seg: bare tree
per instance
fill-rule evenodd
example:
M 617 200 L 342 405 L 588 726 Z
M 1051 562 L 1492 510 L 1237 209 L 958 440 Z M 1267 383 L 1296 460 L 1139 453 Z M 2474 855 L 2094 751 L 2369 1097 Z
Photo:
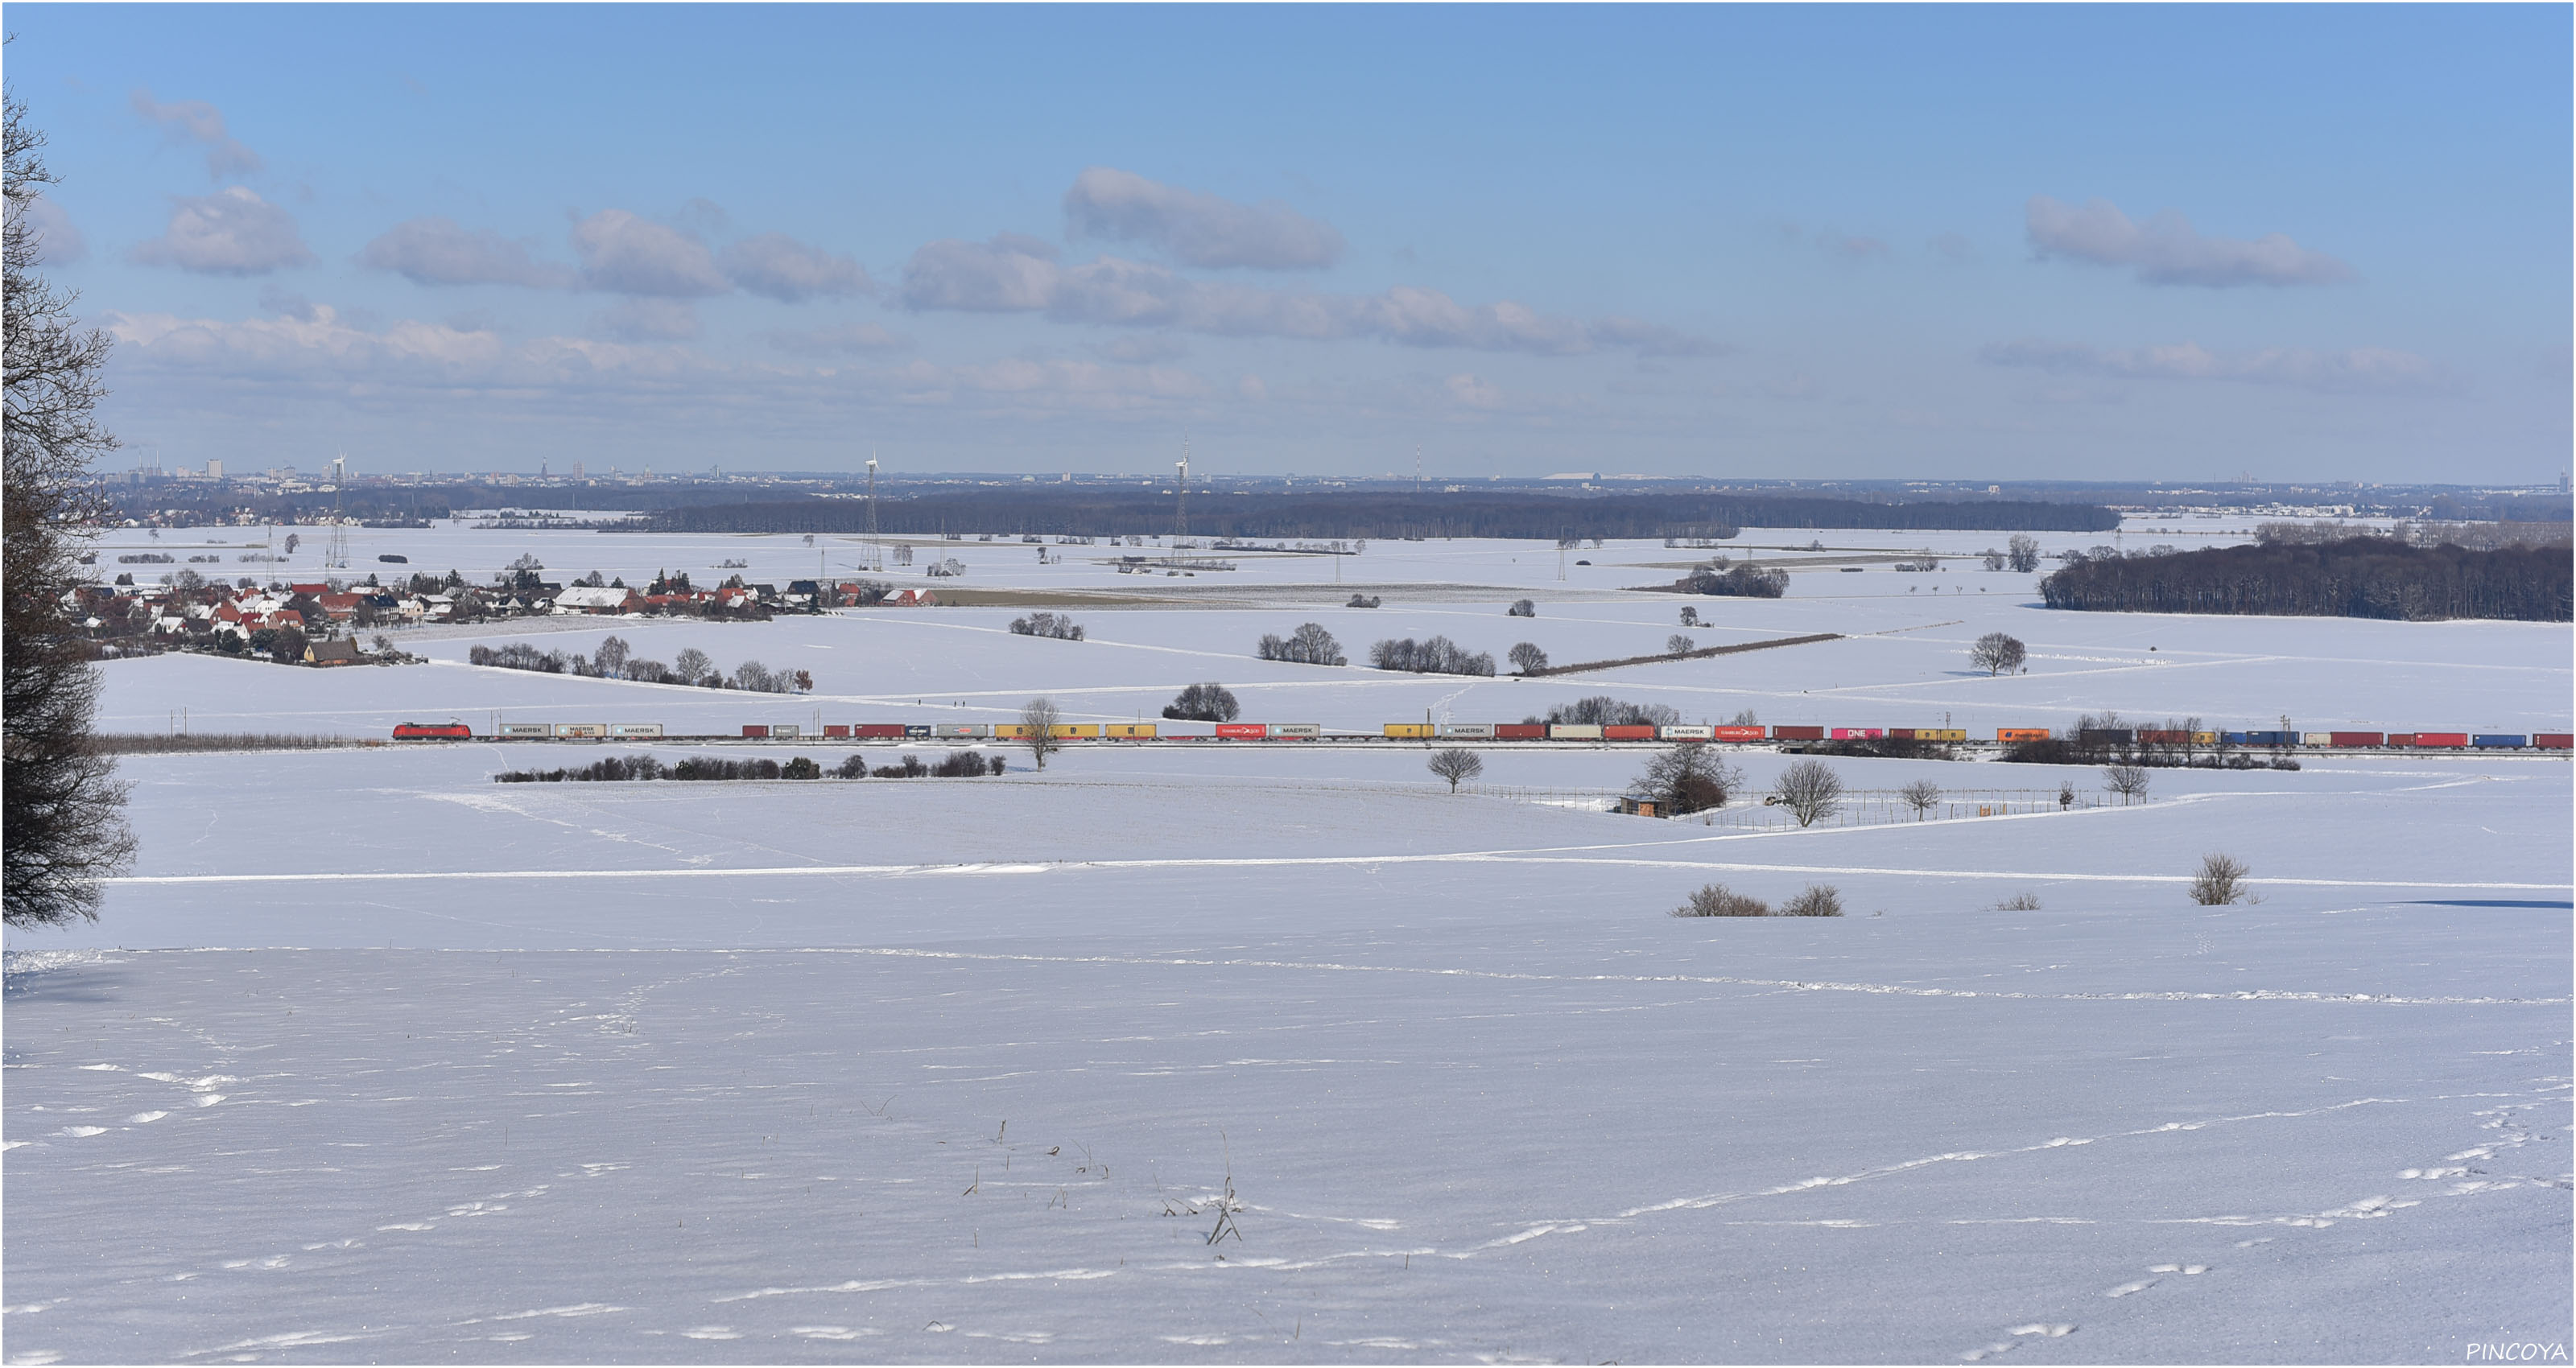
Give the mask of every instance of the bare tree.
M 1044 770 L 1048 756 L 1061 748 L 1061 739 L 1056 734 L 1056 728 L 1064 724 L 1062 715 L 1049 698 L 1035 698 L 1023 705 L 1019 720 L 1024 730 L 1023 739 L 1031 748 L 1036 768 Z
M 45 137 L 28 123 L 24 102 L 5 96 L 5 243 L 5 335 L 6 381 L 4 534 L 0 554 L 0 690 L 0 755 L 6 755 L 0 906 L 10 927 L 49 925 L 96 917 L 101 882 L 129 864 L 135 843 L 122 815 L 127 788 L 115 779 L 112 759 L 94 747 L 90 730 L 100 684 L 63 602 L 80 577 L 78 558 L 85 529 L 106 511 L 88 468 L 118 443 L 96 418 L 110 342 L 104 332 L 83 328 L 70 311 L 76 297 L 58 291 L 38 272 L 43 249 L 32 210 L 53 176 L 39 157 Z
M 2027 574 L 2036 570 L 2040 557 L 2040 547 L 2038 541 L 2026 534 L 2016 533 L 2007 541 L 2008 555 L 2012 570 Z
M 1433 751 L 1427 766 L 1433 774 L 1448 781 L 1453 795 L 1460 781 L 1477 777 L 1483 770 L 1483 761 L 1475 752 L 1461 748 L 1445 748 Z
M 1918 821 L 1922 820 L 1926 813 L 1942 801 L 1943 794 L 1941 789 L 1935 782 L 1921 778 L 1899 789 L 1899 797 L 1915 811 Z
M 1526 675 L 1547 668 L 1548 658 L 1544 650 L 1530 642 L 1522 642 L 1514 645 L 1508 653 L 1508 659 L 1518 673 Z
M 2245 882 L 2251 867 L 2225 853 L 2211 853 L 2206 855 L 2191 884 L 2190 895 L 2195 903 L 2207 906 L 2230 905 L 2246 898 Z
M 2120 798 L 2124 806 L 2134 799 L 2143 800 L 2149 790 L 2150 778 L 2149 771 L 2143 766 L 2135 764 L 2118 764 L 2107 767 L 2104 771 L 2106 789 Z
M 1695 640 L 1689 635 L 1676 633 L 1669 636 L 1666 645 L 1667 653 L 1677 656 L 1687 654 L 1696 648 Z
M 2002 632 L 1993 632 L 1980 637 L 1970 648 L 1969 657 L 1972 664 L 1989 670 L 1990 676 L 2018 670 L 2026 659 L 2026 648 L 2021 641 Z
M 1803 828 L 1838 811 L 1844 785 L 1834 770 L 1818 760 L 1806 759 L 1791 764 L 1782 771 L 1774 786 L 1773 801 L 1787 808 Z
M 1780 915 L 1803 917 L 1840 917 L 1844 915 L 1838 889 L 1829 885 L 1811 885 L 1782 905 Z
M 1676 917 L 1765 917 L 1771 915 L 1770 907 L 1760 900 L 1728 889 L 1724 885 L 1711 883 L 1690 894 L 1685 903 L 1670 914 Z
M 682 682 L 693 685 L 701 683 L 714 669 L 713 661 L 707 653 L 695 647 L 687 647 L 678 652 L 673 660 L 672 669 Z
M 1679 618 L 1680 624 L 1684 626 L 1700 626 L 1700 618 L 1696 607 L 1692 605 L 1685 605 L 1680 609 Z
M 1686 742 L 1654 755 L 1634 782 L 1640 792 L 1657 800 L 1667 811 L 1679 815 L 1724 807 L 1745 781 L 1741 772 L 1704 744 Z
M 1531 618 L 1536 617 L 1534 600 L 1523 598 L 1510 605 L 1506 615 L 1518 617 Z
M 631 656 L 631 647 L 623 638 L 612 635 L 603 640 L 594 655 L 593 662 L 600 675 L 606 678 L 622 678 Z

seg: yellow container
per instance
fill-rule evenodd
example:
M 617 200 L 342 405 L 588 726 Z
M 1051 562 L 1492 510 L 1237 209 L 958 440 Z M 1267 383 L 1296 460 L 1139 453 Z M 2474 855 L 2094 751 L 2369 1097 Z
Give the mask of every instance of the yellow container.
M 1155 739 L 1158 735 L 1158 724 L 1148 723 L 1130 723 L 1126 724 L 1104 724 L 1101 734 L 1110 739 Z
M 1050 729 L 1050 736 L 1059 739 L 1098 739 L 1101 735 L 1101 724 L 1055 724 Z
M 1026 739 L 1030 733 L 1029 727 L 1024 724 L 1010 723 L 998 723 L 993 726 L 992 733 L 995 739 Z
M 1383 724 L 1383 733 L 1386 738 L 1409 739 L 1419 739 L 1430 738 L 1435 734 L 1433 724 L 1395 723 Z
M 2189 734 L 2192 743 L 2203 745 L 2215 745 L 2219 739 L 2219 734 L 2214 731 L 2196 731 Z

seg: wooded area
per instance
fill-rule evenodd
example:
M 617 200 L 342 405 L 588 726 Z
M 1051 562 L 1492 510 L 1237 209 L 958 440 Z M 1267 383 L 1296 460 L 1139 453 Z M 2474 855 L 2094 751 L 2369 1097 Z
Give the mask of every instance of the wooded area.
M 2052 608 L 2098 611 L 2334 616 L 2413 620 L 2472 618 L 2569 622 L 2575 563 L 2567 545 L 2468 551 L 2454 545 L 2415 548 L 2385 537 L 2359 537 L 2324 545 L 2257 544 L 2148 556 L 2097 556 L 2071 562 L 2040 582 L 2041 597 Z

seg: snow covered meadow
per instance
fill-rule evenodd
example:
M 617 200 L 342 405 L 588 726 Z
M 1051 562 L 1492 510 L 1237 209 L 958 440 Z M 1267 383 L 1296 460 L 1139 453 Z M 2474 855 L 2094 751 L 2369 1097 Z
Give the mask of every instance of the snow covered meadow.
M 1481 790 L 1451 796 L 1412 746 L 1077 748 L 994 779 L 494 785 L 496 770 L 588 760 L 596 748 L 475 745 L 128 758 L 141 857 L 94 927 L 8 936 L 6 1355 L 11 1362 L 646 1361 L 2457 1361 L 2475 1344 L 2570 1341 L 2571 776 L 2565 759 L 2396 754 L 2311 760 L 2300 771 L 2157 771 L 2148 802 L 2033 815 L 1747 834 L 1527 799 L 1620 788 L 1642 762 L 1635 750 L 1488 750 Z M 2237 725 L 2563 729 L 2572 688 L 2567 627 L 2050 615 L 2015 574 L 1802 568 L 1783 601 L 1697 600 L 1707 627 L 1677 627 L 1678 600 L 1630 593 L 1694 554 L 1638 543 L 1570 553 L 1510 543 L 1415 543 L 1140 584 L 1067 549 L 967 542 L 965 588 L 1097 595 L 1082 643 L 1010 636 L 1011 606 L 850 613 L 749 625 L 537 623 L 416 634 L 419 667 L 318 671 L 186 656 L 111 663 L 102 729 L 381 734 L 397 720 L 646 721 L 713 733 L 751 722 L 999 720 L 1042 693 L 1079 721 L 1151 718 L 1183 683 L 1220 679 L 1267 721 L 1509 720 L 1593 692 L 1675 706 L 1685 717 L 1876 726 L 2063 726 L 2087 711 Z M 1252 661 L 1253 637 L 1321 620 L 1357 659 L 1375 637 L 1443 633 L 1478 651 L 1533 639 L 1559 661 L 1826 631 L 1846 640 L 1540 681 L 1438 679 Z M 811 573 L 798 540 L 441 531 L 401 533 L 415 569 L 537 552 L 553 571 L 639 574 L 741 557 L 755 578 Z M 612 628 L 648 657 L 688 647 L 814 673 L 814 696 L 767 697 L 473 668 L 468 647 L 523 639 L 583 651 Z M 1835 760 L 1853 787 L 2099 788 L 2093 771 L 2001 764 Z M 1775 901 L 1812 882 L 1841 888 L 1844 919 L 1675 919 L 1666 912 L 1712 879 Z M 2183 885 L 2206 850 L 2247 859 L 2259 902 L 2201 908 Z M 2030 674 L 1991 680 L 1966 668 L 1965 644 L 1994 629 L 2030 643 Z M 1349 584 L 1380 585 L 1381 609 L 1335 607 Z M 1743 756 L 1757 787 L 1783 762 Z

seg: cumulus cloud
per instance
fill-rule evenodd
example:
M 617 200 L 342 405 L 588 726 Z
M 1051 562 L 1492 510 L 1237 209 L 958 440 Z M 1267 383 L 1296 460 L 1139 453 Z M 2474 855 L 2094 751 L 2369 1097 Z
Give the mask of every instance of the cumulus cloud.
M 85 239 L 61 208 L 48 197 L 39 195 L 22 202 L 11 202 L 6 212 L 11 223 L 23 222 L 33 240 L 33 250 L 41 261 L 57 264 L 70 264 L 83 259 L 88 253 Z
M 1562 355 L 1612 349 L 1671 355 L 1707 354 L 1719 349 L 1712 342 L 1638 320 L 1618 317 L 1584 320 L 1543 315 L 1515 302 L 1463 305 L 1438 291 L 1402 285 L 1372 297 L 1279 291 L 1236 283 L 1193 281 L 1162 266 L 1108 257 L 1070 267 L 1004 236 L 983 244 L 944 239 L 921 247 L 905 268 L 901 299 L 911 309 L 983 312 L 1038 312 L 1060 322 L 1172 328 L 1215 335 L 1284 337 L 1314 340 L 1366 338 L 1406 345 Z
M 2451 379 L 2433 362 L 2412 353 L 2378 348 L 2335 350 L 2273 348 L 2231 353 L 2214 352 L 2190 342 L 2134 349 L 2106 350 L 2068 343 L 2026 340 L 1985 347 L 1981 357 L 1991 364 L 2037 369 L 2060 374 L 2187 381 L 2220 380 L 2342 393 L 2407 391 L 2448 388 Z
M 886 379 L 905 402 L 920 404 L 955 404 L 961 402 L 1007 400 L 1011 406 L 1051 409 L 1122 410 L 1203 397 L 1209 386 L 1196 374 L 1175 368 L 1115 366 L 1077 360 L 1012 358 L 995 362 L 951 365 L 916 362 L 892 371 Z
M 535 260 L 528 242 L 505 238 L 489 230 L 467 230 L 444 216 L 425 216 L 402 223 L 371 241 L 358 256 L 359 263 L 375 269 L 391 271 L 423 285 L 509 284 L 537 288 L 564 288 L 574 283 L 571 267 Z
M 2301 246 L 2286 235 L 2273 233 L 2251 241 L 2201 236 L 2181 213 L 2166 209 L 2141 224 L 2132 220 L 2108 200 L 2095 198 L 2079 208 L 2036 194 L 2026 204 L 2026 231 L 2036 255 L 2132 269 L 2143 283 L 2225 287 L 2245 285 L 2287 286 L 2334 283 L 2355 278 L 2353 268 L 2336 258 Z
M 173 215 L 163 236 L 138 246 L 131 255 L 138 262 L 209 274 L 256 275 L 312 260 L 291 215 L 244 187 L 233 186 L 208 196 L 176 199 Z
M 1333 264 L 1344 249 L 1344 238 L 1329 224 L 1303 216 L 1278 200 L 1249 205 L 1168 185 L 1115 168 L 1095 167 L 1083 171 L 1063 198 L 1070 236 L 1147 243 L 1180 263 L 1191 266 L 1278 269 L 1320 268 Z
M 817 356 L 898 351 L 910 346 L 909 340 L 878 325 L 864 323 L 805 330 L 780 330 L 768 334 L 771 346 L 780 351 Z
M 721 263 L 726 276 L 741 289 L 791 304 L 818 297 L 840 297 L 873 290 L 873 281 L 852 258 L 827 253 L 782 234 L 768 233 L 736 242 L 725 248 Z
M 634 295 L 679 298 L 723 294 L 732 288 L 706 243 L 697 235 L 617 209 L 607 209 L 578 222 L 573 231 L 572 242 L 582 262 L 581 282 L 586 288 Z
M 257 154 L 229 135 L 223 115 L 212 104 L 201 101 L 182 101 L 165 104 L 155 101 L 148 89 L 138 87 L 130 96 L 131 107 L 145 119 L 161 126 L 173 142 L 203 144 L 209 175 L 215 180 L 258 172 L 264 163 Z
M 633 298 L 625 301 L 601 313 L 594 321 L 595 330 L 623 341 L 667 341 L 696 337 L 701 329 L 695 307 L 687 301 L 662 298 Z

